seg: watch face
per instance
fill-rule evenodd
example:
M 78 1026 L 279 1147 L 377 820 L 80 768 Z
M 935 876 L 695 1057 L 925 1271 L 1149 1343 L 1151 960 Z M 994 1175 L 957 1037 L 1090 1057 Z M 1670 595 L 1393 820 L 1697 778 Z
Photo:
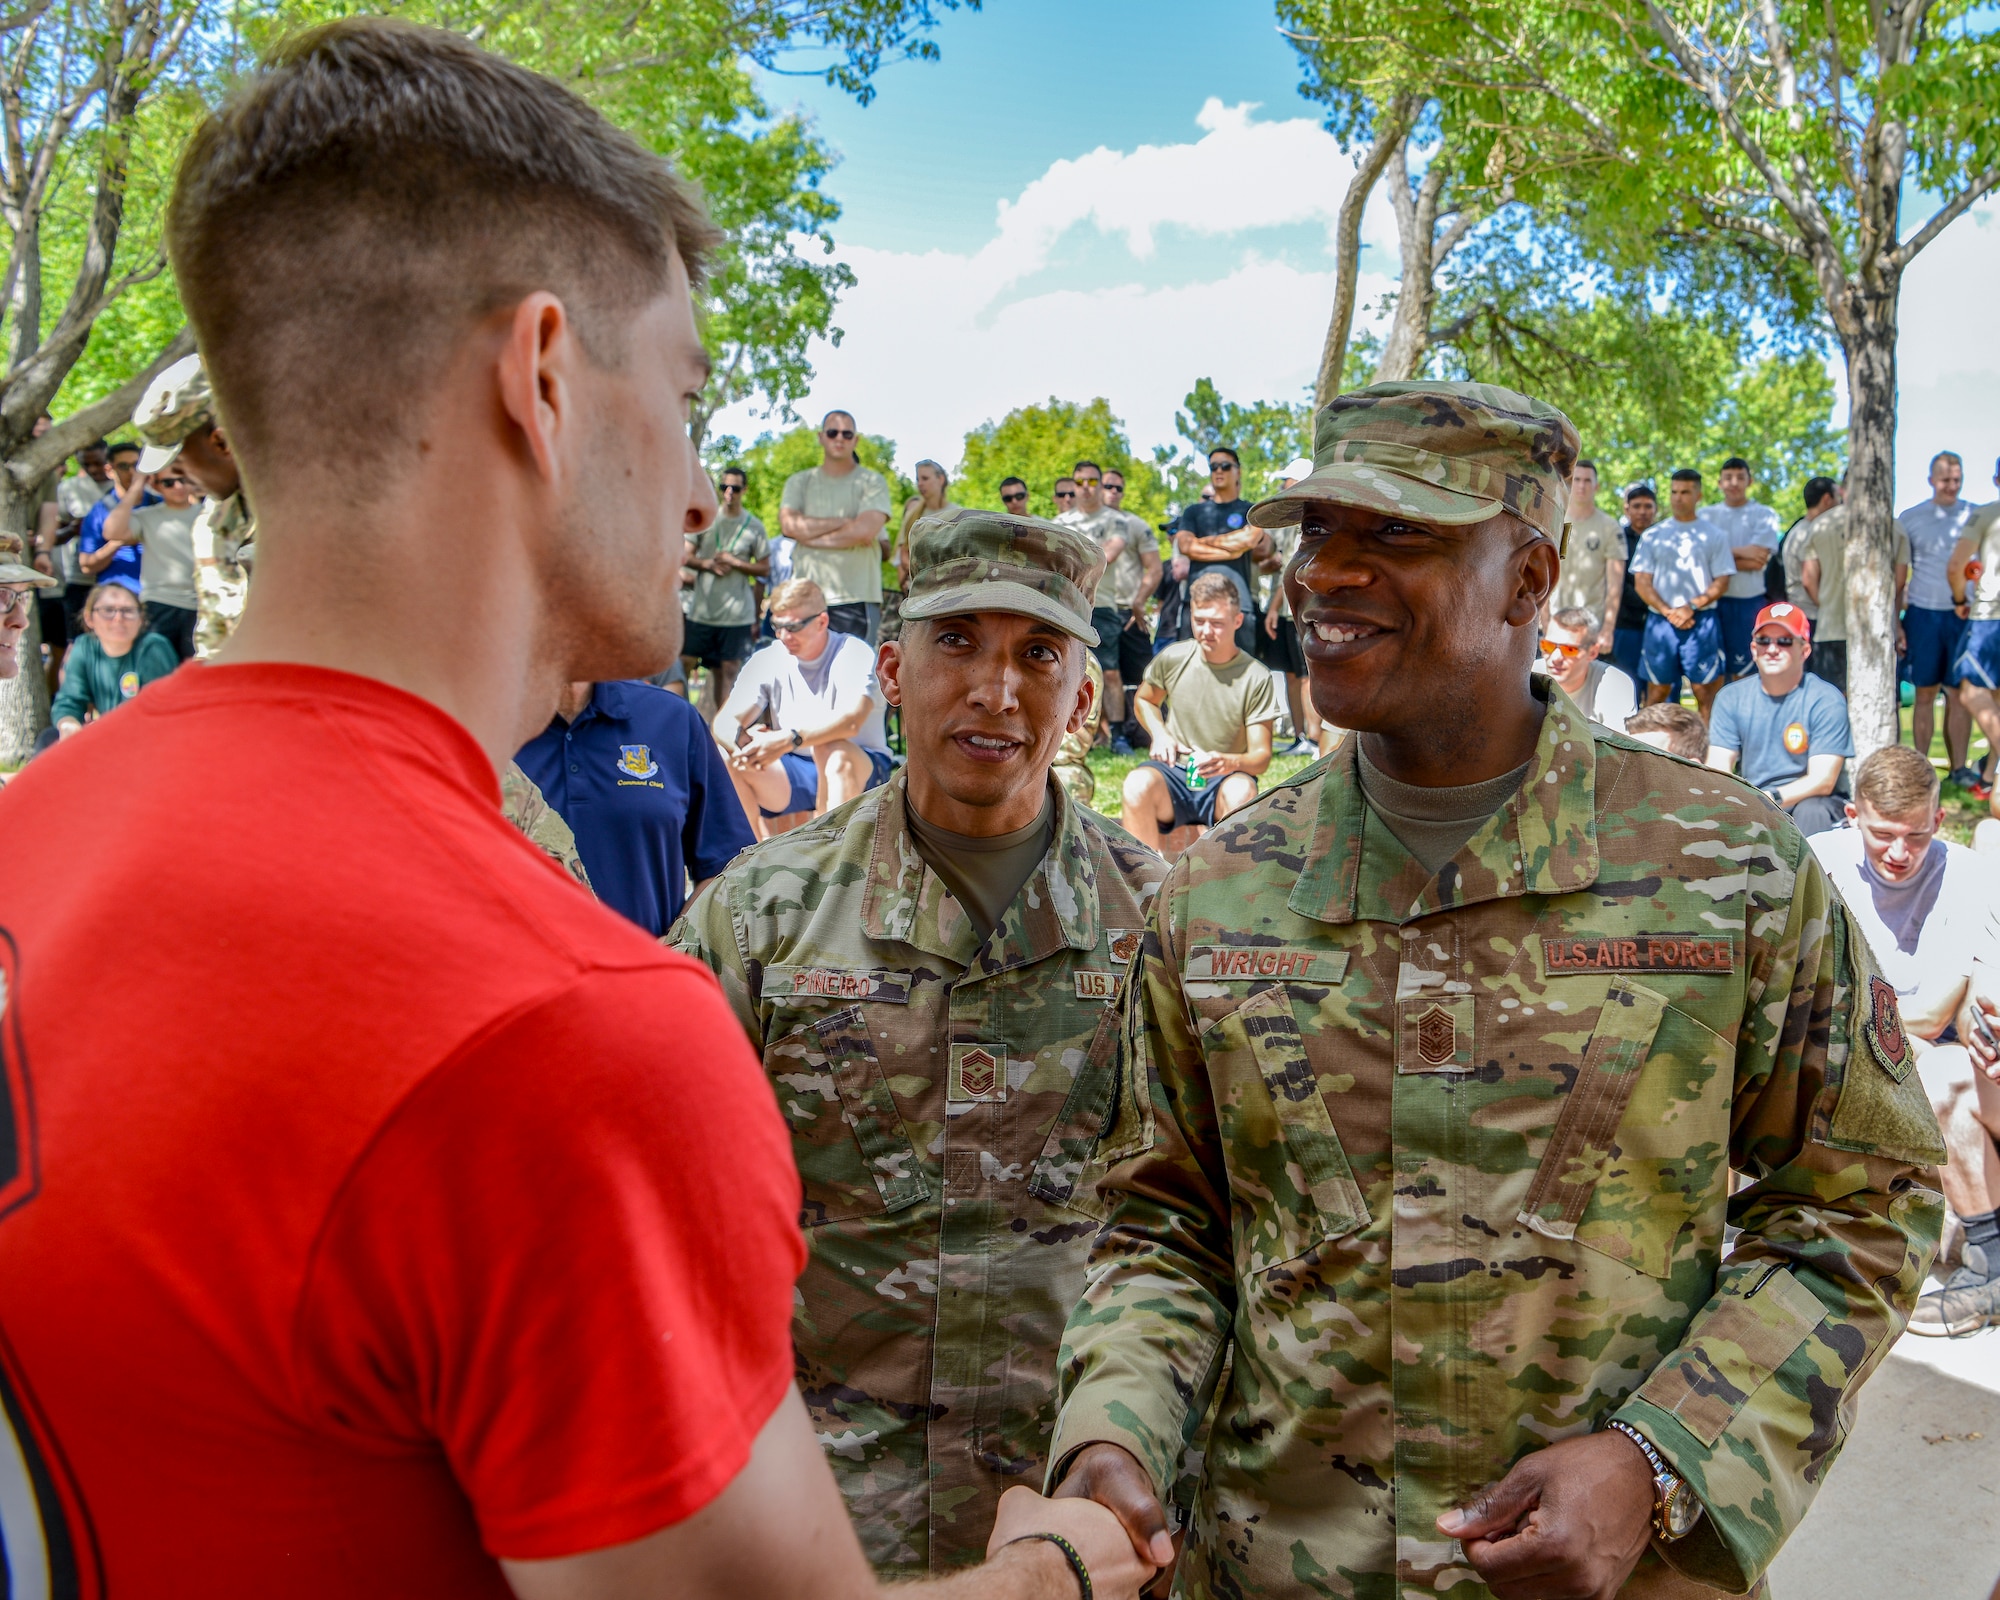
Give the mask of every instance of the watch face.
M 1701 1502 L 1684 1481 L 1676 1489 L 1666 1503 L 1662 1514 L 1668 1539 L 1679 1539 L 1692 1530 L 1701 1515 Z

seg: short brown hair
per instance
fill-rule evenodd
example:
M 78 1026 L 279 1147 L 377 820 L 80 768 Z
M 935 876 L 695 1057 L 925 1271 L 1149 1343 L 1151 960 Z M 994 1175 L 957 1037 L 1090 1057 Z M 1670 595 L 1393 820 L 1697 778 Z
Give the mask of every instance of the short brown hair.
M 1663 702 L 1641 708 L 1624 722 L 1627 733 L 1659 732 L 1667 735 L 1669 753 L 1690 761 L 1703 762 L 1707 759 L 1708 727 L 1698 712 L 1674 702 Z
M 592 360 L 616 366 L 623 342 L 603 321 L 664 294 L 677 252 L 694 286 L 719 238 L 696 196 L 666 165 L 565 88 L 451 34 L 391 19 L 355 17 L 290 36 L 190 139 L 165 219 L 169 255 L 233 446 L 257 475 L 310 415 L 328 448 L 378 463 L 400 447 L 415 454 L 414 419 L 453 350 L 478 321 L 539 289 L 559 296 Z
M 1893 745 L 1878 749 L 1861 762 L 1854 779 L 1854 795 L 1857 803 L 1864 801 L 1881 817 L 1903 818 L 1921 812 L 1929 816 L 1939 805 L 1940 779 L 1928 758 L 1910 746 Z
M 828 609 L 823 591 L 817 583 L 809 579 L 793 578 L 782 583 L 772 593 L 767 608 L 770 613 L 810 608 L 817 613 Z
M 1233 580 L 1223 573 L 1211 572 L 1202 575 L 1195 580 L 1189 591 L 1189 609 L 1223 600 L 1240 611 L 1242 607 L 1241 594 Z

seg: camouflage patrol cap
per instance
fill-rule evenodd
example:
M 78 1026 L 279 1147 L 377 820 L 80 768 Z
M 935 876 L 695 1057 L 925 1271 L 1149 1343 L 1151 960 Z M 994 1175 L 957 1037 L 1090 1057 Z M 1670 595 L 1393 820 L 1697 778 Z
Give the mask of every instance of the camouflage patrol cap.
M 15 535 L 0 534 L 0 584 L 29 584 L 39 587 L 54 587 L 59 580 L 36 570 L 24 560 L 25 552 L 21 539 Z
M 148 474 L 162 470 L 177 456 L 184 441 L 204 426 L 215 422 L 211 393 L 201 358 L 197 353 L 174 363 L 153 379 L 131 419 L 145 445 L 137 469 Z
M 1569 419 L 1555 408 L 1508 389 L 1481 383 L 1413 381 L 1376 384 L 1335 398 L 1316 417 L 1312 474 L 1252 507 L 1248 520 L 1267 529 L 1299 522 L 1306 502 L 1327 501 L 1443 526 L 1473 525 L 1505 509 L 1559 544 L 1567 521 L 1568 483 L 1578 450 L 1578 434 Z
M 1003 611 L 1041 619 L 1094 647 L 1100 640 L 1090 621 L 1094 592 L 1106 565 L 1096 543 L 1074 529 L 1036 518 L 991 511 L 955 508 L 921 518 L 912 529 L 909 546 L 911 575 L 901 611 L 902 618 L 919 620 L 987 611 Z

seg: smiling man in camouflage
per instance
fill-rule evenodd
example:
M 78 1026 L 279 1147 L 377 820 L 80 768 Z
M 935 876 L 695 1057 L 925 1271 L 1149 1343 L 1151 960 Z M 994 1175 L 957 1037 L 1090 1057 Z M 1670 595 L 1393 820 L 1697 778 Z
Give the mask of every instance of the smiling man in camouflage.
M 870 1559 L 884 1576 L 946 1572 L 981 1560 L 1001 1493 L 1042 1479 L 1055 1408 L 1054 1358 L 1066 1315 L 1081 1293 L 1103 1165 L 1140 1141 L 1145 1098 L 1117 1079 L 1115 991 L 1166 864 L 1049 779 L 1061 740 L 1088 725 L 1095 703 L 1084 662 L 1102 556 L 1083 533 L 1026 517 L 952 509 L 915 525 L 900 639 L 881 646 L 877 672 L 888 700 L 901 708 L 909 763 L 881 788 L 744 854 L 692 905 L 670 939 L 713 969 L 765 1063 L 794 1140 L 810 1252 L 793 1320 L 799 1384 Z
M 1180 1593 L 1199 1596 L 1661 1597 L 1750 1590 L 1808 1506 L 1846 1435 L 1857 1391 L 1908 1318 L 1941 1225 L 1937 1141 L 1890 991 L 1798 830 L 1750 789 L 1589 724 L 1557 687 L 1529 675 L 1538 609 L 1555 582 L 1576 433 L 1551 407 L 1490 386 L 1402 382 L 1343 395 L 1317 417 L 1314 473 L 1251 513 L 1258 525 L 1303 524 L 1285 579 L 1321 715 L 1359 737 L 1198 841 L 1162 889 L 1122 1004 L 1127 1050 L 1153 1084 L 1153 1141 L 1101 1186 L 1109 1217 L 1066 1339 L 1052 1481 L 1117 1509 L 1138 1540 L 1165 1536 L 1159 1496 L 1232 1360 L 1179 1566 Z M 1725 1261 L 1724 1221 L 1743 1230 Z

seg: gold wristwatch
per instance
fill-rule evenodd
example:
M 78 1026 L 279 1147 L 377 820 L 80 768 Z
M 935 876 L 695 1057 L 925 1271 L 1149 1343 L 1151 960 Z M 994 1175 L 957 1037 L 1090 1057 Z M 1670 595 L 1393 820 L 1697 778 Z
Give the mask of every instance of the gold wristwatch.
M 1655 1505 L 1652 1521 L 1655 1532 L 1664 1542 L 1680 1540 L 1693 1530 L 1703 1513 L 1703 1506 L 1685 1479 L 1675 1472 L 1649 1440 L 1637 1429 L 1614 1418 L 1606 1424 L 1631 1439 L 1644 1454 L 1652 1471 L 1655 1494 Z

